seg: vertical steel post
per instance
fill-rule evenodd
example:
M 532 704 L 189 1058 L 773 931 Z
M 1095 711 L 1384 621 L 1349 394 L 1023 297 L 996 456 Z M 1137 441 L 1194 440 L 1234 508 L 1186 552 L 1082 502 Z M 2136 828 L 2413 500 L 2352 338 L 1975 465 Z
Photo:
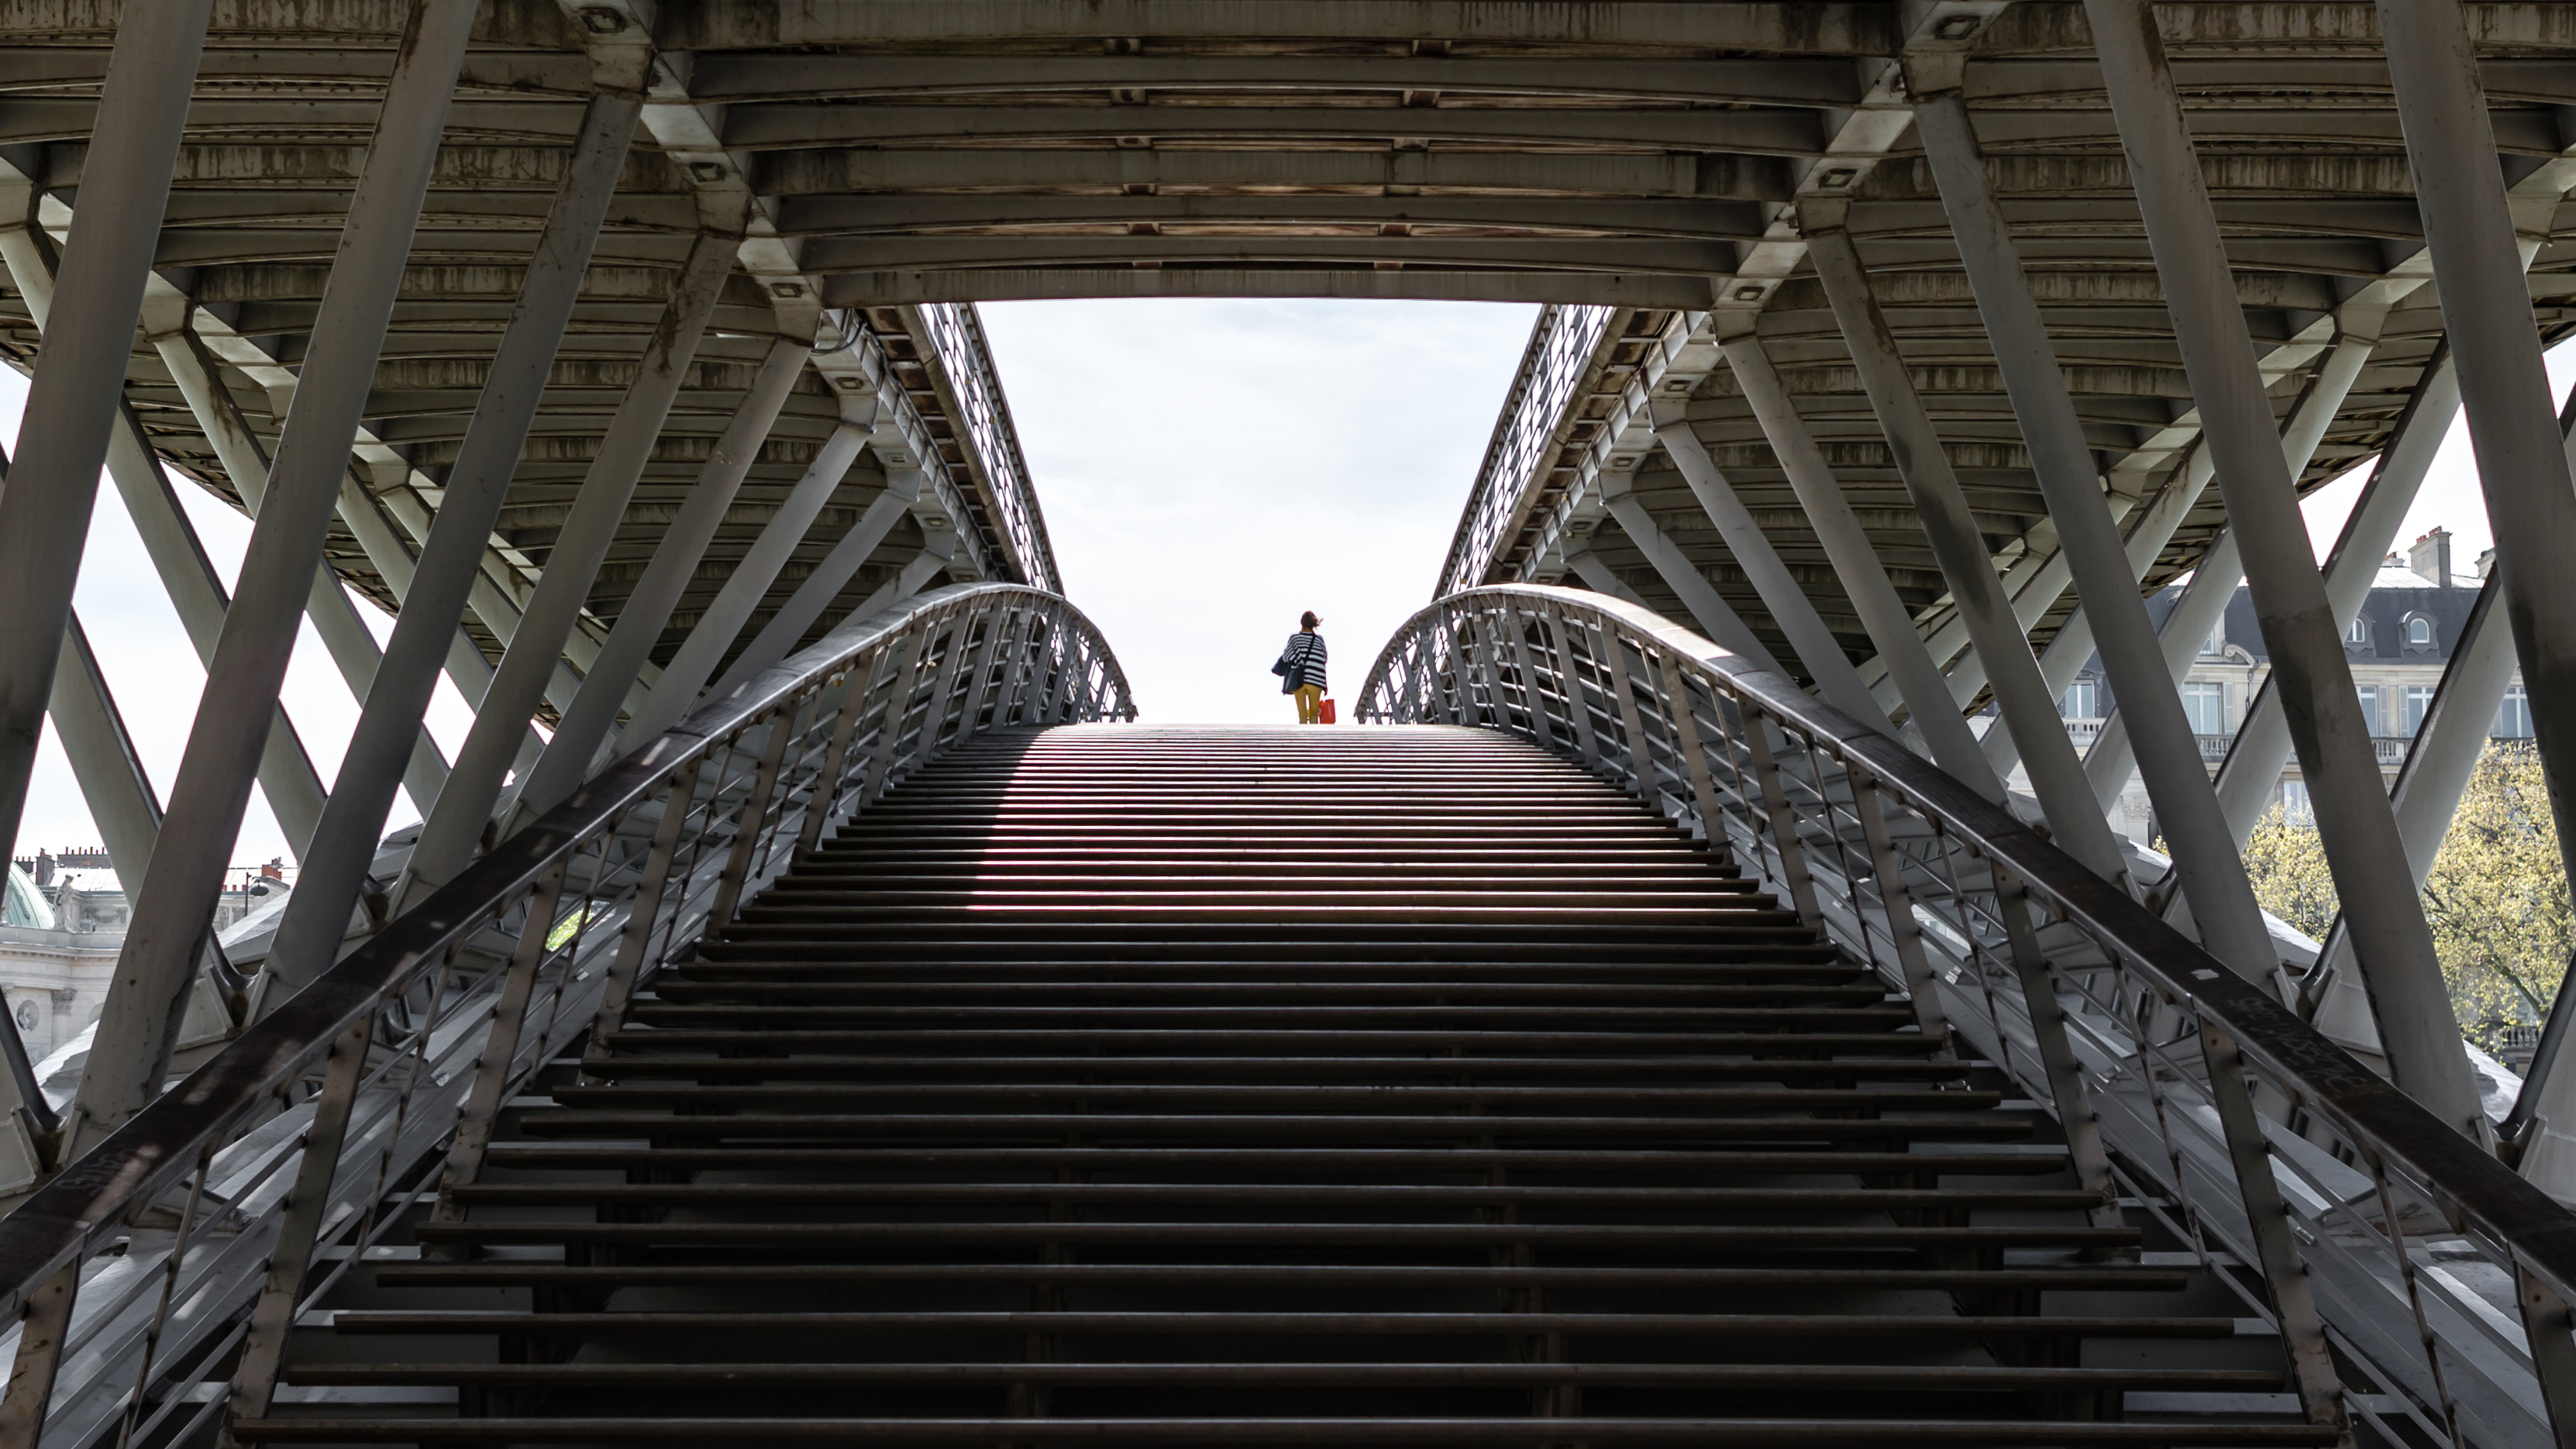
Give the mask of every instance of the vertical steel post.
M 793 700 L 781 702 L 769 717 L 769 734 L 755 777 L 736 813 L 733 838 L 708 917 L 705 935 L 717 939 L 738 908 L 756 847 L 776 792 L 788 740 L 795 734 L 794 724 L 800 705 Z
M 1676 749 L 1681 753 L 1702 825 L 1704 846 L 1711 855 L 1722 855 L 1727 849 L 1723 814 L 1703 749 L 1693 704 L 1688 687 L 1688 675 L 1669 654 L 1657 660 L 1673 723 Z
M 373 1009 L 335 1038 L 325 1062 L 324 1089 L 315 1102 L 313 1121 L 306 1131 L 294 1188 L 286 1202 L 277 1239 L 270 1253 L 264 1285 L 252 1311 L 240 1359 L 231 1378 L 230 1420 L 263 1418 L 269 1410 L 286 1342 L 302 1300 L 310 1263 L 330 1205 L 331 1189 L 347 1146 L 348 1130 L 359 1084 L 365 1072 L 374 1025 Z
M 435 688 L 447 643 L 460 623 L 573 309 L 642 109 L 640 93 L 600 93 L 589 101 L 573 151 L 447 479 L 445 492 L 343 761 L 315 843 L 271 944 L 268 969 L 283 988 L 269 997 L 280 1002 L 333 964 L 369 871 L 403 767 Z
M 255 525 L 174 787 L 167 817 L 131 921 L 67 1130 L 66 1151 L 75 1153 L 122 1123 L 157 1093 L 181 1017 L 197 953 L 243 813 L 313 578 L 435 161 L 438 141 L 477 7 L 469 0 L 416 0 L 369 154 L 351 205 L 259 522 Z
M 931 641 L 927 630 L 916 624 L 910 637 L 897 639 L 892 646 L 898 650 L 898 666 L 879 729 L 868 776 L 861 789 L 859 803 L 864 806 L 885 794 L 902 731 L 909 716 L 916 672 L 921 656 Z M 1051 639 L 1040 648 L 1052 648 Z
M 2086 0 L 2086 9 L 2188 377 L 2202 418 L 2262 631 L 2285 702 L 2339 898 L 2345 903 L 2361 962 L 2378 1005 L 2383 1042 L 2398 1086 L 2456 1129 L 2483 1140 L 2488 1128 L 2372 746 L 2279 442 L 2233 277 L 2149 0 Z M 2569 486 L 2553 433 L 2549 459 L 2563 495 Z M 2463 395 L 2476 390 L 2464 367 Z M 2492 169 L 2492 151 L 2476 164 Z
M 2555 1443 L 2562 1449 L 2576 1449 L 2576 1337 L 2571 1337 L 2570 1303 L 2554 1289 L 2517 1265 L 2515 1272 L 2519 1308 Z
M 1896 685 L 1908 713 L 1908 727 L 1919 733 L 1934 762 L 1988 799 L 2000 802 L 2006 792 L 1951 697 L 1948 687 L 1819 448 L 1796 411 L 1758 339 L 1749 333 L 1720 339 L 1729 364 L 1835 572 Z
M 1782 882 L 1801 921 L 1807 928 L 1822 931 L 1822 916 L 1782 773 L 1772 742 L 1775 726 L 1748 701 L 1738 700 L 1743 720 L 1742 733 L 1763 806 Z
M 16 838 L 103 463 L 122 399 L 132 340 L 161 229 L 212 0 L 133 0 L 121 14 L 89 145 L 96 164 L 86 169 L 56 299 L 62 326 L 46 338 L 30 384 L 17 487 L 0 504 L 0 837 Z
M 1920 1031 L 1927 1037 L 1946 1038 L 1949 1030 L 1946 1012 L 1938 994 L 1941 984 L 1922 947 L 1920 925 L 1915 916 L 1910 888 L 1904 878 L 1904 860 L 1896 850 L 1885 818 L 1884 803 L 1873 781 L 1846 760 L 1846 774 L 1877 884 L 1883 916 Z
M 1542 746 L 1554 752 L 1559 744 L 1557 727 L 1548 714 L 1544 697 L 1545 692 L 1533 663 L 1526 635 L 1528 624 L 1518 613 L 1513 602 L 1506 598 L 1502 605 L 1502 619 L 1527 710 L 1531 717 L 1535 737 Z
M 618 947 L 602 985 L 602 995 L 590 1037 L 593 1048 L 604 1049 L 612 1032 L 622 1019 L 640 975 L 669 885 L 680 839 L 698 787 L 708 770 L 709 756 L 675 772 L 663 796 L 664 809 L 639 877 Z
M 1575 664 L 1563 611 L 1551 603 L 1546 610 L 1544 618 L 1572 724 L 1576 743 L 1587 766 L 1597 771 L 1603 768 L 1603 761 L 1593 727 L 1589 698 Z
M 2058 845 L 2108 881 L 2125 881 L 2127 869 L 2105 820 L 2086 788 L 2081 766 L 2019 621 L 2006 597 L 1942 443 L 1918 394 L 1849 233 L 1838 225 L 1808 231 L 1809 252 L 1931 548 L 1993 687 L 2004 727 L 2010 729 Z
M 462 1106 L 431 1221 L 452 1222 L 464 1220 L 465 1210 L 452 1193 L 478 1176 L 526 1028 L 538 970 L 543 962 L 567 872 L 569 857 L 546 870 L 529 898 L 502 989 L 494 1005 L 486 1037 L 474 1067 L 475 1077 Z M 604 858 L 614 832 L 599 841 Z
M 1996 357 L 2065 559 L 2124 714 L 2130 719 L 2140 761 L 2199 933 L 2211 952 L 2250 980 L 2268 984 L 2279 976 L 2279 960 L 2179 699 L 2166 676 L 2158 641 L 2094 470 L 2092 453 L 2045 324 L 1987 174 L 1963 99 L 1952 91 L 1915 102 L 1916 123 Z M 2070 745 L 2068 788 L 2090 801 Z
M 409 864 L 410 896 L 424 895 L 463 868 L 481 839 L 543 693 L 569 638 L 714 310 L 738 243 L 731 236 L 703 232 L 696 239 L 639 362 L 637 374 L 608 425 L 512 639 L 477 704 L 474 722 L 450 772 L 448 788 L 428 817 Z
M 2346 1419 L 2339 1378 L 2278 1182 L 2236 1042 L 2201 1018 L 2198 1024 L 2212 1103 L 2220 1119 L 2223 1139 L 2257 1251 L 2257 1265 L 2270 1291 L 2297 1393 L 2309 1422 L 2342 1426 Z
M 663 534 L 647 567 L 623 606 L 609 637 L 547 748 L 518 791 L 514 818 L 533 818 L 561 802 L 589 775 L 594 758 L 610 735 L 629 692 L 789 396 L 811 352 L 810 345 L 783 339 L 775 341 L 714 447 L 681 508 Z
M 0 1394 L 0 1445 L 8 1449 L 38 1449 L 77 1295 L 82 1259 L 76 1257 L 30 1294 L 21 1323 L 21 1338 L 4 1394 Z
M 1635 699 L 1634 685 L 1625 663 L 1626 646 L 1615 623 L 1605 621 L 1602 631 L 1610 683 L 1618 706 L 1632 791 L 1646 807 L 1661 816 L 1661 784 Z

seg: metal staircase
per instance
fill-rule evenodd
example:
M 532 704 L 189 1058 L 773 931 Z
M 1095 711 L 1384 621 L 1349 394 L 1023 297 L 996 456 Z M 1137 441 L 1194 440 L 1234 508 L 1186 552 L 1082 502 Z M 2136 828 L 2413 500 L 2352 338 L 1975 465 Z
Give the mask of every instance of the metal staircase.
M 774 885 L 506 1106 L 477 1173 L 448 1185 L 300 1318 L 269 1410 L 231 1430 L 256 1443 L 1157 1443 L 2332 1444 L 2287 1392 L 2282 1344 L 2161 1228 L 2082 1189 L 2051 1117 L 1715 852 L 1595 775 L 1502 733 L 1443 726 L 1209 732 L 1105 726 L 979 736 L 900 785 Z
M 0 1221 L 0 1449 L 180 1449 L 219 1443 L 1137 1443 L 2354 1444 L 2357 1449 L 2564 1449 L 2576 1436 L 2576 1218 L 2128 896 L 1899 744 L 1640 609 L 1560 588 L 1477 588 L 1423 609 L 1385 647 L 1354 704 L 1371 726 L 1275 732 L 1143 730 L 1106 641 L 1060 597 L 996 584 L 944 590 L 841 630 L 623 758 L 281 1004 Z

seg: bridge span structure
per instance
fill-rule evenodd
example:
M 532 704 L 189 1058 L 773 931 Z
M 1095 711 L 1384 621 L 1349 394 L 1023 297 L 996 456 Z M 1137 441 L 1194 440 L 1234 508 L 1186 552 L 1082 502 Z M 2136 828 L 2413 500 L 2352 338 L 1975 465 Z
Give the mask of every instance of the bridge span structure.
M 2514 674 L 2557 802 L 2576 770 L 2576 487 L 2542 352 L 2576 327 L 2560 213 L 2576 173 L 2576 8 L 2557 4 L 1964 0 L 493 0 L 0 4 L 0 341 L 31 393 L 0 505 L 0 819 L 14 832 L 50 719 L 134 908 L 77 1091 L 53 1101 L 0 1021 L 0 1286 L 11 1312 L 0 1444 L 842 1442 L 2576 1445 L 2576 1091 L 2553 1015 L 2519 1101 L 2490 1108 L 2462 1048 L 2418 888 Z M 1386 643 L 1338 731 L 1221 732 L 1147 726 L 1108 640 L 1065 594 L 977 303 L 1192 295 L 1535 302 L 1541 310 L 1427 607 Z M 2393 792 L 2355 698 L 2346 633 L 2454 417 L 2466 414 L 2498 557 Z M 166 799 L 142 768 L 72 602 L 99 487 L 116 489 L 209 678 Z M 2320 943 L 2258 911 L 2240 847 L 2295 757 L 2346 914 Z M 2241 580 L 2274 669 L 2213 780 L 2175 687 Z M 329 789 L 276 700 L 308 620 L 364 709 Z M 209 924 L 253 787 L 295 843 L 297 888 L 255 931 Z M 229 592 L 179 502 L 195 487 L 255 520 Z M 2095 657 L 2122 708 L 2080 755 L 2055 700 Z M 2299 496 L 2360 467 L 2362 499 L 2320 568 Z M 2113 834 L 2104 809 L 2140 776 L 2169 855 Z M 422 726 L 442 677 L 476 708 L 452 759 Z M 2161 626 L 2143 596 L 2189 577 Z M 395 618 L 379 645 L 350 592 Z

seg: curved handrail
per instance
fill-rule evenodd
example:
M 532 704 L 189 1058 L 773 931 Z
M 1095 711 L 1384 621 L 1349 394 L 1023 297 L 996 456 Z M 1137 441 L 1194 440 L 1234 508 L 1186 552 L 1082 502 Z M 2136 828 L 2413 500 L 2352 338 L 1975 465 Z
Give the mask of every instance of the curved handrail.
M 2319 1401 L 2328 1341 L 2418 1393 L 2427 1430 L 2488 1425 L 2490 1443 L 2576 1430 L 2576 1353 L 2566 1304 L 2576 1300 L 2576 1216 L 2366 1068 L 2271 995 L 1994 804 L 1886 736 L 1649 611 L 1596 593 L 1546 586 L 1495 586 L 1462 591 L 1418 611 L 1379 654 L 1358 699 L 1360 719 L 1442 720 L 1508 728 L 1628 781 L 1649 802 L 1695 824 L 1913 998 L 1926 1023 L 1963 1031 L 1984 1048 L 2054 1106 L 2080 1157 L 2097 1120 L 2108 1137 L 2104 1171 L 2177 1194 L 2196 1242 L 2204 1225 L 2243 1242 L 2242 1260 L 2263 1265 L 2313 1416 L 2340 1411 Z M 2406 1239 L 2433 1232 L 2467 1237 L 2518 1287 L 2524 1342 L 2499 1331 L 2495 1307 L 2426 1277 Z M 2414 1339 L 2449 1336 L 2513 1354 L 2532 1379 L 2494 1386 L 2537 1421 L 2509 1426 L 2506 1406 L 2470 1402 L 2466 1348 L 2447 1340 L 2440 1358 L 2391 1368 L 2372 1337 Z M 2241 1061 L 2278 1119 L 2283 1105 L 2327 1125 L 2359 1167 L 2340 1163 L 2276 1121 L 2258 1124 L 2234 1063 Z M 2222 1222 L 2188 1191 L 2210 1175 L 2244 1198 L 2245 1219 Z M 2346 1320 L 2354 1309 L 2413 1314 L 2402 1335 Z M 2390 1289 L 2374 1300 L 2346 1282 L 2361 1269 Z M 2139 1101 L 2142 1126 L 2124 1141 L 2117 1111 Z M 2022 1004 L 2051 997 L 2066 1011 L 2062 1026 Z M 2195 1146 L 2215 1147 L 2226 1170 L 2211 1174 Z M 2016 898 L 2039 918 L 2024 926 Z
M 246 1365 L 291 1322 L 315 1254 L 357 1227 L 353 1254 L 364 1251 L 379 1194 L 396 1183 L 428 1196 L 418 1180 L 453 1132 L 461 1153 L 511 1089 L 692 940 L 692 929 L 720 926 L 740 899 L 904 773 L 972 734 L 1002 727 L 1135 717 L 1127 680 L 1096 628 L 1061 597 L 1013 584 L 949 586 L 849 625 L 740 686 L 610 767 L 379 932 L 0 1218 L 0 1322 L 26 1321 L 0 1422 L 0 1444 L 35 1443 L 55 1393 L 54 1369 L 111 1339 L 74 1390 L 113 1389 L 131 1425 L 182 1346 L 165 1340 L 173 1297 L 185 1303 L 228 1258 L 237 1277 L 231 1319 L 267 1284 L 247 1327 L 199 1310 L 188 1328 L 211 1362 L 243 1342 Z M 137 1253 L 154 1234 L 169 1286 L 152 1313 L 143 1286 L 73 1322 L 80 1283 L 103 1279 L 102 1253 Z M 275 1242 L 272 1266 L 227 1244 Z M 205 1399 L 159 1394 L 161 1414 Z M 221 1216 L 223 1236 L 190 1228 Z M 148 1319 L 125 1333 L 116 1317 Z

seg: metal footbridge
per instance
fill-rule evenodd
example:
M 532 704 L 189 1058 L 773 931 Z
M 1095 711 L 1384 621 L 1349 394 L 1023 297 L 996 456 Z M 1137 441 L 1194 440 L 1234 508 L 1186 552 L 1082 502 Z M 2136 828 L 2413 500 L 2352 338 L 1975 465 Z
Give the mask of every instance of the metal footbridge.
M 2515 671 L 2559 800 L 2576 753 L 2576 485 L 2542 357 L 2566 332 L 2576 8 L 2545 4 L 1968 0 L 705 0 L 128 1 L 0 8 L 0 343 L 31 395 L 0 503 L 0 817 L 15 827 L 50 726 L 135 907 L 77 1090 L 50 1098 L 0 1016 L 0 1446 L 638 1443 L 2576 1445 L 2576 1090 L 2553 1015 L 2520 1102 L 2488 1109 L 2464 1053 L 2417 890 Z M 1179 295 L 1516 301 L 1541 309 L 1428 606 L 1384 643 L 1343 727 L 1299 732 L 1162 725 L 1064 586 L 976 303 Z M 2466 415 L 2498 556 L 2393 791 L 2356 702 L 2345 634 L 2454 417 Z M 71 599 L 99 487 L 115 488 L 210 681 L 166 795 L 143 772 Z M 2347 914 L 2319 943 L 2257 911 L 2239 847 L 2295 757 Z M 2174 686 L 2241 580 L 2274 669 L 2213 780 Z M 254 787 L 295 844 L 296 889 L 257 929 L 210 929 L 221 874 Z M 276 700 L 307 621 L 365 709 L 338 767 L 317 769 Z M 180 499 L 200 487 L 256 520 L 238 580 L 210 567 Z M 2361 503 L 2319 568 L 2298 498 L 2366 464 Z M 2054 700 L 2095 656 L 2121 709 L 2080 755 Z M 2104 807 L 2142 777 L 2169 856 L 2113 834 Z M 442 678 L 476 707 L 453 757 L 421 725 Z M 2141 596 L 2189 575 L 2161 625 Z

